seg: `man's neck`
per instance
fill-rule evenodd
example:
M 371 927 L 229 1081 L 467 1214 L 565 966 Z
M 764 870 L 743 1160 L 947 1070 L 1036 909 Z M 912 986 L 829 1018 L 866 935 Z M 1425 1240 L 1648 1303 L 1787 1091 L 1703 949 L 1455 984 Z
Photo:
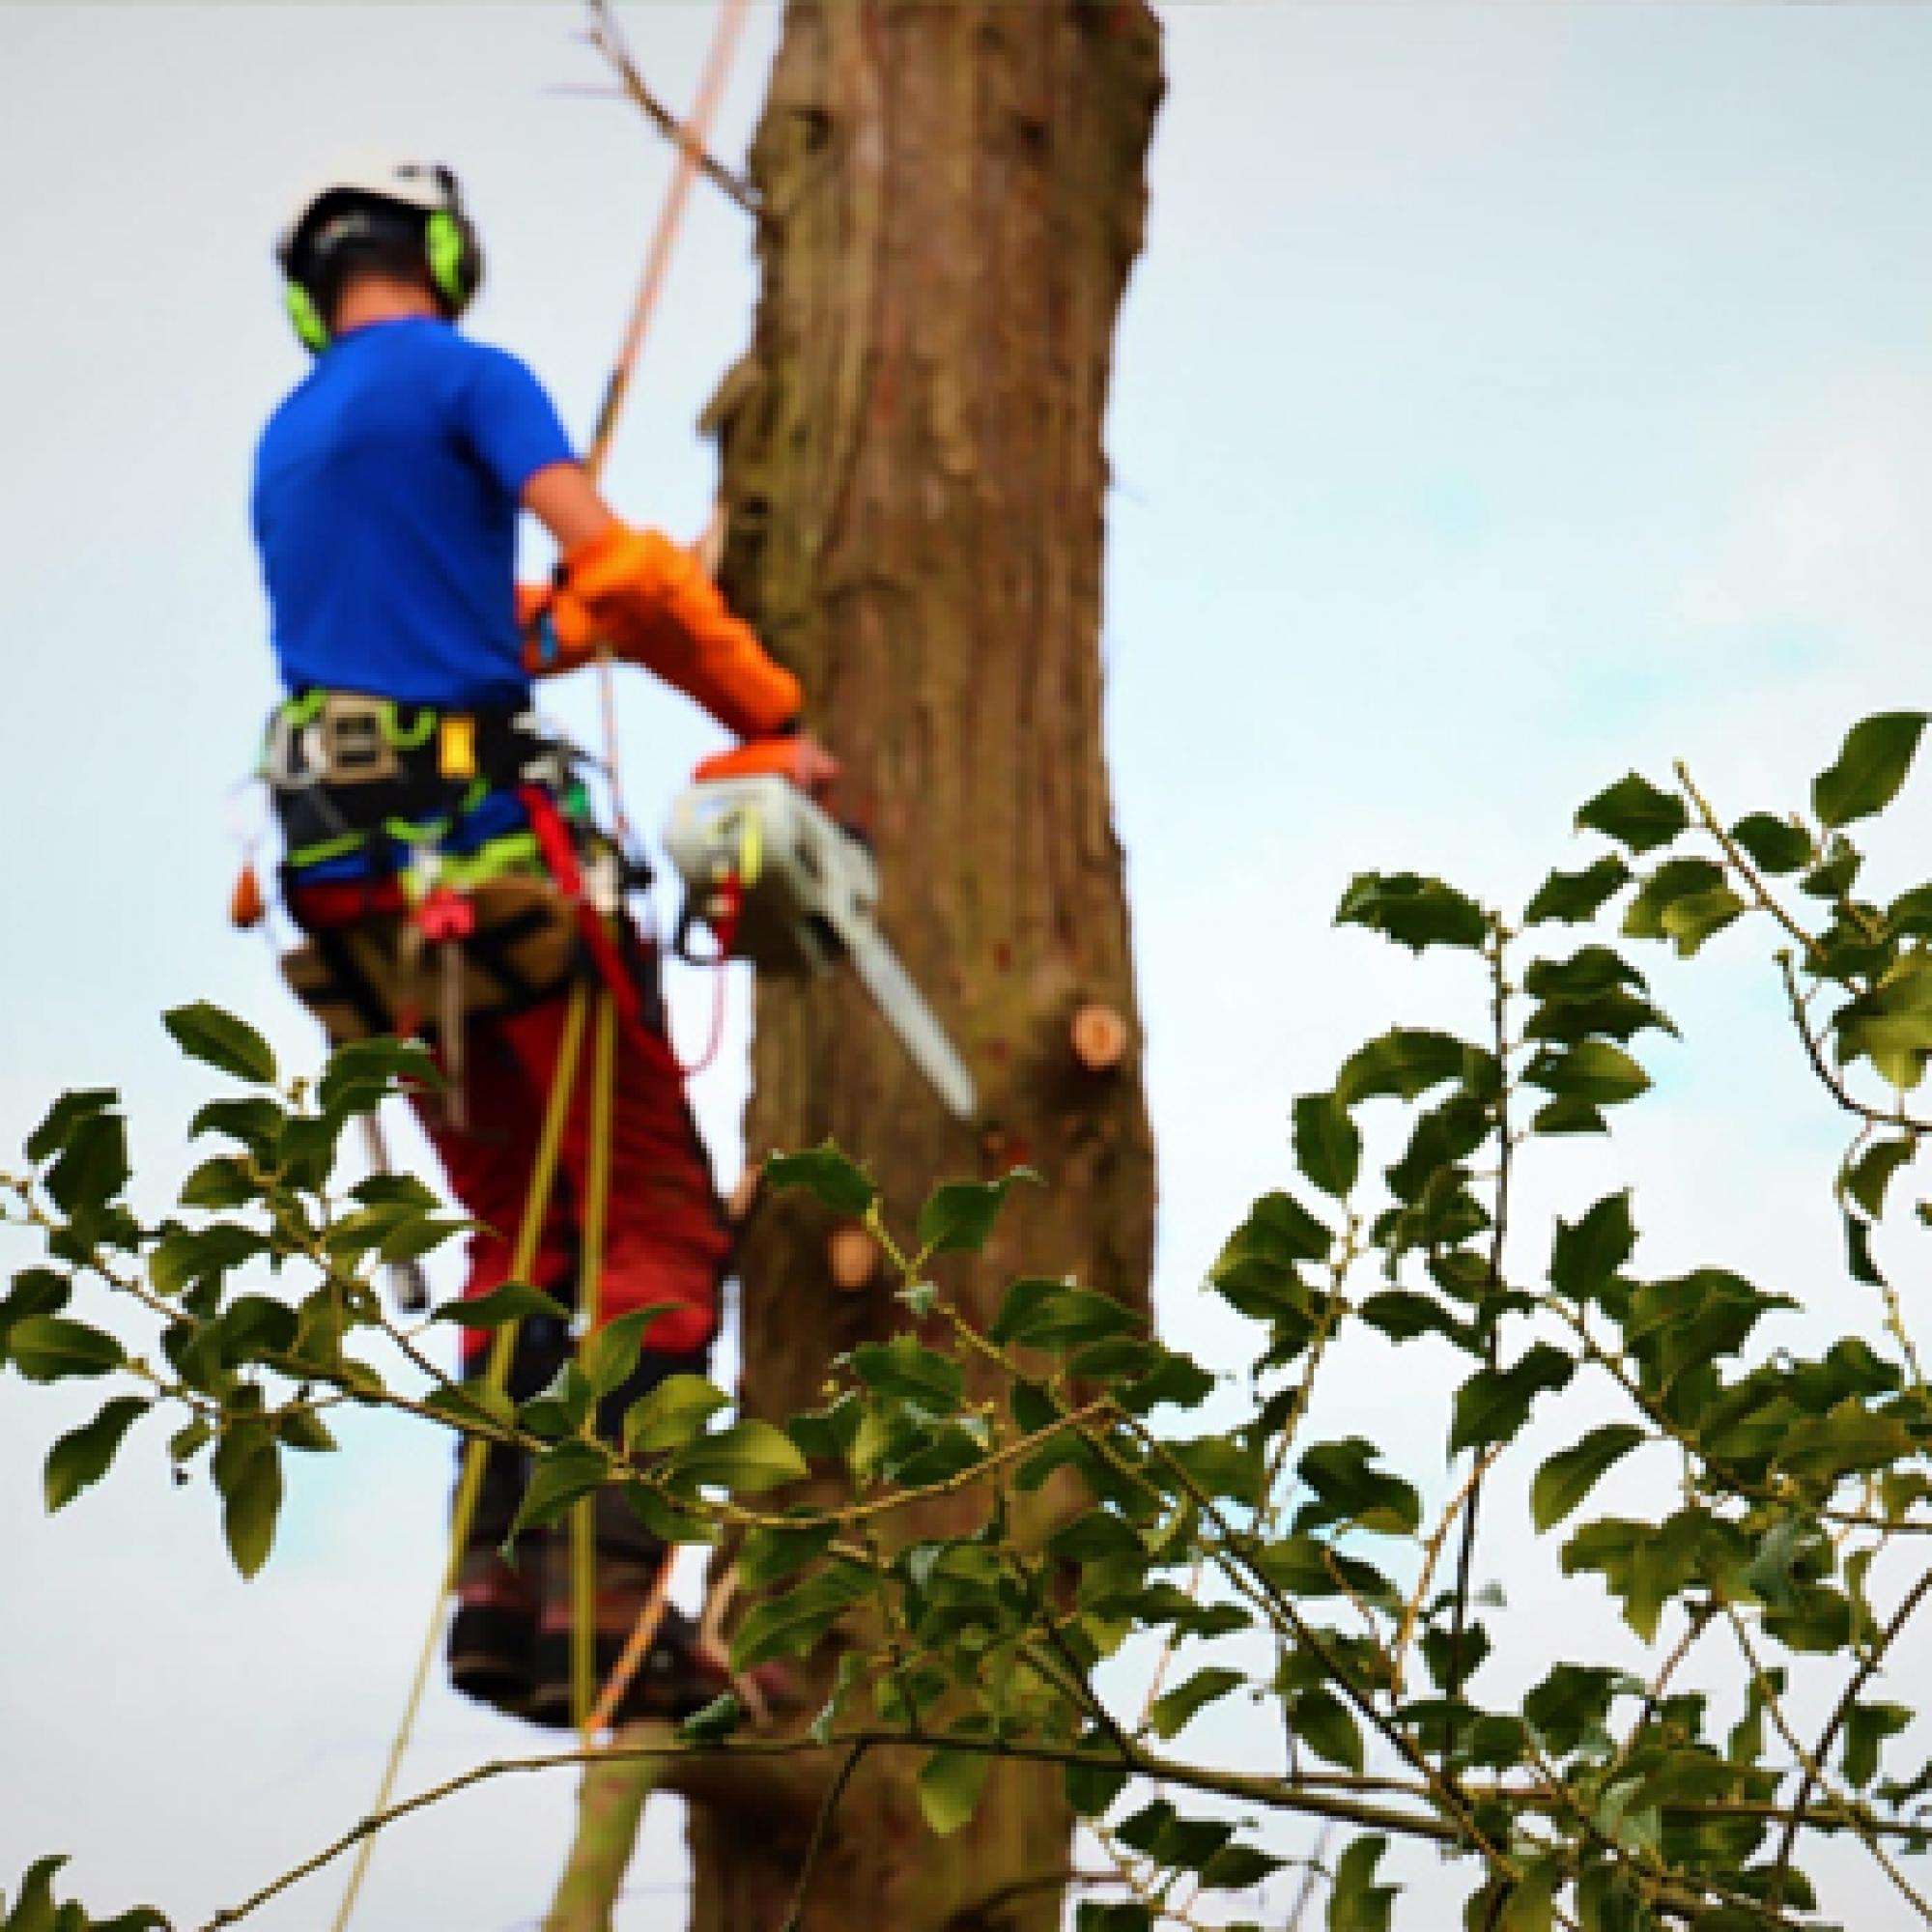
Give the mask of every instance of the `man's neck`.
M 361 276 L 351 282 L 335 302 L 331 334 L 339 337 L 360 327 L 385 322 L 419 318 L 440 319 L 444 312 L 431 292 L 414 283 L 375 276 Z

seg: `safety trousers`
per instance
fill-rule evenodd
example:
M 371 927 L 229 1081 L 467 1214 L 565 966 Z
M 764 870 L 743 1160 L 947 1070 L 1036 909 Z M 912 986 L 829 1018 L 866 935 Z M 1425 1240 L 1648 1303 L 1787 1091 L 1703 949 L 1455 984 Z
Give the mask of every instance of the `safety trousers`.
M 628 1026 L 618 1028 L 611 1118 L 610 1182 L 597 1304 L 601 1321 L 654 1304 L 674 1304 L 646 1330 L 645 1347 L 651 1355 L 688 1356 L 705 1350 L 716 1331 L 720 1290 L 731 1242 L 681 1081 L 668 1055 L 653 1055 Z M 468 1025 L 463 1045 L 464 1124 L 458 1125 L 434 1094 L 417 1094 L 416 1108 L 463 1208 L 480 1225 L 469 1236 L 466 1299 L 485 1295 L 507 1280 L 564 1031 L 567 1001 L 559 997 Z M 586 1039 L 559 1149 L 558 1169 L 530 1272 L 533 1286 L 574 1296 L 591 1163 L 592 1047 Z M 489 1331 L 465 1330 L 465 1368 L 473 1373 L 489 1350 Z

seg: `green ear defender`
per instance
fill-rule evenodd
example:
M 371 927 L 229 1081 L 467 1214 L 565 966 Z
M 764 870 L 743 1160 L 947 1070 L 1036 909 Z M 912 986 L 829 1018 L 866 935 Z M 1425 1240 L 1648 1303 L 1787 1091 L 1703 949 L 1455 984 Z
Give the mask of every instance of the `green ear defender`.
M 311 353 L 320 355 L 330 343 L 330 332 L 310 296 L 295 281 L 287 281 L 284 287 L 285 307 L 298 337 Z
M 437 289 L 454 308 L 460 310 L 467 302 L 470 290 L 466 285 L 465 273 L 467 251 L 464 234 L 456 217 L 447 211 L 440 210 L 428 215 L 424 231 L 425 257 L 431 277 Z

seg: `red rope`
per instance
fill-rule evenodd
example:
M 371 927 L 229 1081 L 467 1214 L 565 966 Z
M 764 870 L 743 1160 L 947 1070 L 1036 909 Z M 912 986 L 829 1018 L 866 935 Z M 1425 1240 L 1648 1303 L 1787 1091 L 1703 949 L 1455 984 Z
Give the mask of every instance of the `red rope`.
M 742 912 L 743 891 L 735 876 L 724 882 L 725 904 L 714 926 L 719 942 L 712 1013 L 706 1045 L 696 1062 L 681 1064 L 667 1038 L 650 1031 L 644 1024 L 640 996 L 607 920 L 585 895 L 582 870 L 570 834 L 551 795 L 539 786 L 526 785 L 517 788 L 546 865 L 557 888 L 571 904 L 580 934 L 627 1033 L 641 1054 L 679 1080 L 687 1080 L 710 1066 L 722 1045 L 726 1007 L 724 966 L 728 960 Z

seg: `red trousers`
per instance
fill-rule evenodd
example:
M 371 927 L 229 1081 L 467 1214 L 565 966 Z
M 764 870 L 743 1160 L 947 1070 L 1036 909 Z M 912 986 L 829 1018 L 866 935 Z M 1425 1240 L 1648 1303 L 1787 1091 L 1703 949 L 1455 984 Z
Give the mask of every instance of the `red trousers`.
M 597 1299 L 602 1321 L 655 1303 L 678 1304 L 646 1331 L 645 1346 L 654 1354 L 702 1350 L 716 1331 L 719 1290 L 730 1244 L 702 1146 L 675 1071 L 618 1027 L 606 1231 Z M 469 1022 L 462 1043 L 466 1126 L 451 1126 L 436 1094 L 417 1096 L 417 1110 L 464 1209 L 483 1226 L 469 1237 L 466 1299 L 488 1293 L 509 1277 L 561 1041 L 568 1002 L 557 996 L 511 1015 Z M 532 1283 L 575 1302 L 584 1203 L 587 1199 L 597 1012 L 594 1002 L 583 1032 L 555 1179 L 530 1272 Z M 465 1354 L 471 1365 L 488 1347 L 488 1331 L 466 1330 Z

